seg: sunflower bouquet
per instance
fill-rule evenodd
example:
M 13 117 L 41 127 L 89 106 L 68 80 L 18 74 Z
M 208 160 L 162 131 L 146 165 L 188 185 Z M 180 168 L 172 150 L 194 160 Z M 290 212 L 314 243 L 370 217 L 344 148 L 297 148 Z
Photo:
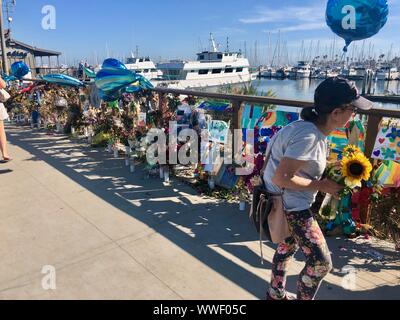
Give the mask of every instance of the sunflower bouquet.
M 343 229 L 339 232 L 343 232 L 348 235 L 355 234 L 356 226 L 352 218 L 351 207 L 351 196 L 355 188 L 360 188 L 370 182 L 371 178 L 372 165 L 368 159 L 360 149 L 353 145 L 348 145 L 343 151 L 341 161 L 329 165 L 327 169 L 327 177 L 343 186 L 342 190 L 339 194 L 340 200 L 335 199 L 330 195 L 326 195 L 321 205 L 320 212 L 321 215 L 329 219 L 329 221 L 325 228 L 327 232 L 335 232 L 336 228 L 340 226 L 337 230 Z
M 361 150 L 357 147 L 353 145 L 349 145 L 343 150 L 342 159 L 341 161 L 335 163 L 328 167 L 327 172 L 328 177 L 334 181 L 344 186 L 343 190 L 340 194 L 341 197 L 351 194 L 353 189 L 357 187 L 361 188 L 363 180 L 365 182 L 369 181 L 371 175 L 372 167 L 371 163 Z

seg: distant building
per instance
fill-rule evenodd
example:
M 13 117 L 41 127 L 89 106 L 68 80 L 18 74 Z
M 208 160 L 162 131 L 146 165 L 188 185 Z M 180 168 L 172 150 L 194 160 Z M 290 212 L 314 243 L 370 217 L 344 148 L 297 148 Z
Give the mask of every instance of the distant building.
M 56 56 L 56 63 L 52 63 L 56 65 L 56 67 L 52 69 L 56 69 L 60 66 L 59 61 L 59 57 L 62 53 L 56 51 L 38 48 L 24 43 L 14 39 L 10 35 L 9 30 L 6 30 L 5 35 L 7 51 L 7 56 L 9 65 L 17 61 L 24 61 L 30 68 L 32 72 L 32 76 L 43 73 L 49 73 L 51 65 L 51 58 Z

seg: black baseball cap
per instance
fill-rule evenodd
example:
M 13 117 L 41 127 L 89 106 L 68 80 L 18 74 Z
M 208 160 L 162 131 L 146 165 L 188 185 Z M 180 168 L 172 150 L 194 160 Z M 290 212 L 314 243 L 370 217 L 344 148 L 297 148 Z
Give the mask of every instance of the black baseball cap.
M 346 104 L 351 104 L 355 107 L 359 109 L 365 110 L 369 110 L 373 108 L 374 104 L 369 100 L 361 96 L 358 91 L 357 87 L 353 83 L 348 80 L 344 78 L 338 77 L 330 77 L 322 82 L 317 88 L 315 92 L 314 100 L 315 106 L 315 110 L 320 113 L 331 113 L 334 109 Z

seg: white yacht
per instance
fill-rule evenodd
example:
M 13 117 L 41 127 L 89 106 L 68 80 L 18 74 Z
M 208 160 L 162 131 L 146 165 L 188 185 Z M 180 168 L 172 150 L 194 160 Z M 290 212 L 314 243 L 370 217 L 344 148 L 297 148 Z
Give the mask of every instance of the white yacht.
M 309 78 L 311 75 L 312 70 L 311 69 L 311 65 L 308 63 L 304 61 L 299 61 L 297 66 L 293 68 L 292 69 L 289 73 L 289 77 L 292 78 L 296 79 L 297 78 Z
M 134 57 L 132 53 L 132 55 L 130 58 L 127 58 L 125 66 L 127 67 L 127 69 L 131 70 L 143 76 L 149 80 L 161 79 L 163 75 L 162 71 L 158 70 L 157 69 L 155 64 L 149 57 L 143 58 L 145 57 Z
M 397 68 L 396 67 L 392 67 L 389 65 L 382 65 L 376 72 L 376 79 L 379 80 L 395 80 L 399 79 L 400 74 Z
M 161 85 L 183 89 L 190 88 L 198 88 L 218 86 L 242 83 L 247 83 L 256 78 L 259 72 L 251 73 L 248 58 L 243 58 L 241 52 L 222 52 L 218 50 L 211 34 L 211 50 L 198 53 L 196 61 L 189 61 L 175 60 L 165 63 L 159 63 L 156 67 L 163 72 L 163 77 L 164 81 L 157 81 L 155 85 Z

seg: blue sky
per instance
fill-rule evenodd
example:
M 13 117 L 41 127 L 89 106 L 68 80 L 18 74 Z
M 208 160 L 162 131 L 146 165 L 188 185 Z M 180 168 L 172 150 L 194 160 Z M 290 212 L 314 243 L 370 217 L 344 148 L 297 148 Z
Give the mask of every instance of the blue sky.
M 12 30 L 14 38 L 36 46 L 60 51 L 64 53 L 60 61 L 69 63 L 86 58 L 91 64 L 96 57 L 100 60 L 107 56 L 107 47 L 111 56 L 122 58 L 139 46 L 140 55 L 150 55 L 154 60 L 180 58 L 194 58 L 199 49 L 208 46 L 209 33 L 213 32 L 217 42 L 221 44 L 221 49 L 225 49 L 226 37 L 230 38 L 230 49 L 244 49 L 245 41 L 248 56 L 254 59 L 256 40 L 258 62 L 262 63 L 268 59 L 268 38 L 270 33 L 272 51 L 278 38 L 278 30 L 281 30 L 282 41 L 287 43 L 291 59 L 297 59 L 300 46 L 304 39 L 305 48 L 310 48 L 312 40 L 314 52 L 319 40 L 321 52 L 331 47 L 335 36 L 325 24 L 324 16 L 327 0 L 191 0 L 155 0 L 151 1 L 121 0 L 17 0 L 13 15 Z M 388 22 L 379 34 L 368 40 L 365 45 L 366 51 L 370 43 L 376 54 L 387 53 L 393 43 L 393 54 L 400 54 L 399 30 L 400 24 L 400 0 L 390 0 L 390 14 Z M 41 11 L 44 5 L 53 5 L 56 10 L 56 30 L 44 30 L 41 26 L 43 15 Z M 336 38 L 338 54 L 343 45 L 343 40 Z M 362 43 L 358 42 L 356 49 L 361 51 Z

